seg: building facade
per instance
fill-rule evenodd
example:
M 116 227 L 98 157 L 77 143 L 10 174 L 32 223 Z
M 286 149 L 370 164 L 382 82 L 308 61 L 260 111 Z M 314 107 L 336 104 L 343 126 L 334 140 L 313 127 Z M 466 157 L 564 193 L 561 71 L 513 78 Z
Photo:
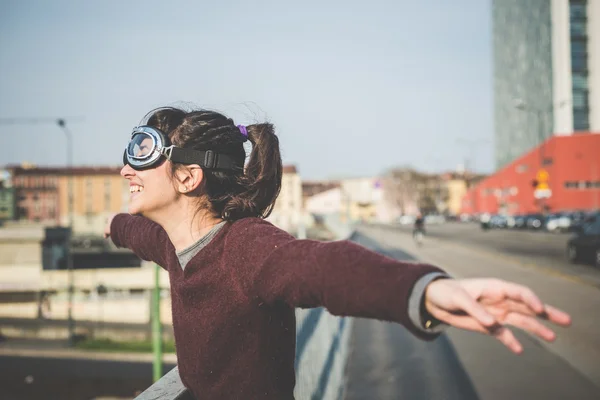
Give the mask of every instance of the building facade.
M 540 144 L 554 133 L 561 135 L 569 135 L 576 132 L 600 130 L 600 11 L 600 5 L 597 1 L 583 0 L 494 0 L 492 8 L 493 30 L 494 119 L 496 166 L 500 168 Z
M 69 199 L 69 184 L 72 183 L 73 191 L 73 203 L 72 214 L 74 231 L 80 233 L 95 233 L 102 232 L 105 220 L 108 215 L 126 210 L 129 196 L 129 183 L 119 175 L 120 167 L 78 167 L 69 169 L 60 167 L 55 168 L 27 166 L 13 166 L 5 168 L 10 172 L 16 198 L 16 212 L 15 219 L 41 223 L 48 225 L 58 225 L 67 226 L 70 220 Z
M 297 232 L 300 223 L 303 216 L 303 209 L 302 186 L 301 178 L 295 166 L 291 165 L 283 166 L 282 184 L 280 192 L 272 212 L 268 219 L 272 223 L 282 229 L 294 234 Z
M 521 156 L 481 182 L 467 193 L 463 199 L 462 213 L 471 214 L 479 214 L 484 213 L 516 215 L 534 213 L 600 209 L 600 133 L 583 133 L 578 135 L 554 136 L 548 139 L 541 145 Z

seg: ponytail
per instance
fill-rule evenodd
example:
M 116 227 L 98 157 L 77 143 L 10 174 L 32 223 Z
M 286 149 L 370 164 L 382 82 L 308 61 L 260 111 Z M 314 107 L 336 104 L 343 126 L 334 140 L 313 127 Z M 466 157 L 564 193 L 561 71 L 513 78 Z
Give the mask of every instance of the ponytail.
M 279 141 L 274 131 L 274 126 L 268 122 L 246 126 L 248 138 L 252 145 L 252 150 L 244 172 L 238 179 L 237 190 L 231 196 L 223 208 L 222 217 L 228 220 L 234 220 L 249 216 L 265 218 L 271 214 L 281 188 L 282 174 L 282 163 L 279 146 Z

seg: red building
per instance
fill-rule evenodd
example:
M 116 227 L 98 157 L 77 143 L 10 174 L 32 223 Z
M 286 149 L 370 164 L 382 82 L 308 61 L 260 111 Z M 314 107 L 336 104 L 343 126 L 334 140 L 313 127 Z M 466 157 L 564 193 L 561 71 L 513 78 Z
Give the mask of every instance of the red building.
M 575 210 L 591 210 L 600 208 L 600 133 L 578 133 L 570 136 L 553 136 L 540 145 L 490 176 L 471 189 L 463 198 L 462 212 L 467 214 L 490 213 L 505 213 L 512 215 L 541 212 L 553 212 Z

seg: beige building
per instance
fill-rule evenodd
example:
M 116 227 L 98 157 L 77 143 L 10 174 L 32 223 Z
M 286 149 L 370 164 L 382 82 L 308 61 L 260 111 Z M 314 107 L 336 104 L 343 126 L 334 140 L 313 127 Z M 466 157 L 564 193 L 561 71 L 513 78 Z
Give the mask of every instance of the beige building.
M 128 182 L 119 175 L 120 167 L 77 167 L 73 168 L 57 167 L 38 167 L 30 165 L 6 167 L 10 174 L 16 197 L 16 220 L 36 222 L 47 226 L 58 225 L 68 226 L 70 216 L 68 196 L 69 192 L 69 182 L 72 181 L 73 189 L 73 226 L 75 231 L 79 233 L 97 233 L 102 232 L 104 221 L 109 214 L 126 210 L 129 194 Z
M 309 182 L 304 185 L 306 211 L 315 215 L 328 215 L 337 214 L 343 223 L 349 219 L 354 222 L 361 221 L 380 221 L 385 220 L 386 211 L 383 199 L 383 192 L 380 179 L 375 177 L 366 177 L 364 178 L 350 178 L 337 181 Z
M 111 214 L 126 211 L 129 200 L 129 182 L 119 174 L 120 168 L 81 168 L 76 170 L 72 177 L 73 181 L 73 211 L 74 215 L 73 224 L 75 232 L 88 233 L 95 233 L 102 232 L 106 219 Z M 61 212 L 61 224 L 68 224 L 68 186 L 69 176 L 63 175 L 58 179 L 59 205 Z
M 37 167 L 31 165 L 11 166 L 6 168 L 10 175 L 15 192 L 16 200 L 16 220 L 29 221 L 49 226 L 56 225 L 68 226 L 70 213 L 68 196 L 69 192 L 69 181 L 73 183 L 73 226 L 75 231 L 81 233 L 96 233 L 101 232 L 105 219 L 109 214 L 119 212 L 126 209 L 129 196 L 129 186 L 126 180 L 119 175 L 120 167 L 77 167 L 73 168 L 57 167 Z
M 297 231 L 303 215 L 302 182 L 297 170 L 294 165 L 283 166 L 282 184 L 280 193 L 276 201 L 273 211 L 267 220 L 280 228 L 289 232 L 295 234 Z
M 465 179 L 459 179 L 455 177 L 451 177 L 445 181 L 445 185 L 448 193 L 446 208 L 447 212 L 451 215 L 459 215 L 462 205 L 462 200 L 467 192 L 467 183 Z

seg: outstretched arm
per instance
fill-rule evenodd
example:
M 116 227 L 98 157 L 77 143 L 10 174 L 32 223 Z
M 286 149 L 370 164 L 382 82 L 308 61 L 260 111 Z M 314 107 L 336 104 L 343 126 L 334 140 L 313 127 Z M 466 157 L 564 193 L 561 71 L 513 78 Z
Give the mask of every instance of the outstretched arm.
M 130 248 L 137 256 L 144 260 L 155 262 L 166 269 L 166 254 L 172 246 L 167 234 L 161 226 L 150 220 L 141 216 L 134 216 L 122 213 L 114 215 L 107 223 L 105 231 L 105 237 L 111 237 L 114 244 L 118 247 Z
M 251 296 L 267 304 L 283 302 L 292 307 L 326 307 L 333 315 L 364 317 L 401 323 L 417 336 L 426 339 L 435 338 L 435 334 L 427 333 L 409 314 L 410 298 L 416 283 L 432 273 L 444 273 L 432 265 L 403 262 L 378 254 L 350 241 L 324 242 L 309 240 L 298 240 L 267 223 L 253 225 L 244 237 L 231 237 L 227 248 L 240 247 L 239 252 L 244 255 L 246 270 L 241 274 L 244 286 Z

